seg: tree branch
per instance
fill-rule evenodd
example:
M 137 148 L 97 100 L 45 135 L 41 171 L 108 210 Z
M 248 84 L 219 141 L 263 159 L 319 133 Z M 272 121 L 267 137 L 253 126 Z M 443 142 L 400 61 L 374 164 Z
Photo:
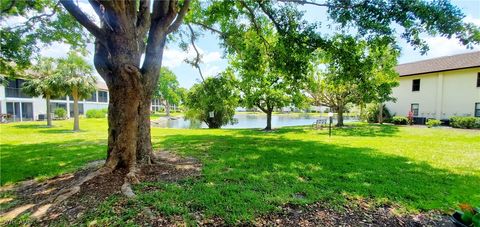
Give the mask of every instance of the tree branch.
M 100 40 L 104 40 L 104 32 L 88 18 L 88 16 L 83 12 L 81 10 L 78 6 L 74 4 L 73 0 L 62 0 L 61 2 L 62 4 L 69 13 L 81 24 L 93 35 Z
M 7 7 L 7 8 L 1 10 L 2 15 L 3 14 L 6 13 L 14 7 L 16 3 L 16 0 L 12 0 L 8 6 Z
M 196 56 L 194 60 L 192 61 L 190 61 L 186 60 L 187 63 L 189 63 L 196 68 L 199 72 L 201 78 L 204 83 L 205 81 L 201 68 L 199 64 L 201 59 L 201 56 L 196 46 L 194 40 L 195 42 L 196 37 L 194 32 L 193 29 L 190 24 L 187 23 L 187 25 L 190 31 L 191 35 L 191 43 L 196 53 Z
M 307 5 L 307 4 L 323 7 L 332 7 L 333 5 L 326 3 L 320 3 L 312 2 L 304 0 L 277 0 L 280 2 L 285 2 L 283 3 L 290 2 L 295 3 L 303 5 Z
M 219 30 L 209 26 L 203 23 L 199 22 L 191 22 L 189 23 L 194 24 L 203 28 L 210 31 L 218 34 L 223 37 L 224 35 L 225 37 L 225 33 L 223 33 L 223 32 Z
M 256 19 L 255 16 L 253 9 L 248 6 L 245 2 L 246 1 L 240 0 L 242 1 L 239 1 L 242 6 L 247 9 L 249 16 L 250 19 L 252 23 L 255 28 L 257 34 L 263 41 L 266 50 L 268 50 L 270 45 L 266 39 L 264 37 L 261 32 L 262 30 L 258 24 Z
M 167 31 L 167 35 L 168 34 L 172 32 L 176 31 L 181 24 L 183 20 L 183 19 L 187 12 L 189 7 L 190 1 L 191 0 L 185 0 L 183 5 L 179 12 L 178 12 L 177 16 L 175 20 L 169 27 Z
M 103 19 L 103 14 L 104 16 L 103 10 L 104 10 L 102 5 L 96 0 L 89 0 L 89 2 L 92 7 L 100 19 Z
M 139 38 L 141 38 L 143 43 L 143 39 L 150 26 L 151 22 L 150 9 L 150 0 L 141 0 L 140 3 L 139 12 L 137 18 L 137 27 L 139 35 Z

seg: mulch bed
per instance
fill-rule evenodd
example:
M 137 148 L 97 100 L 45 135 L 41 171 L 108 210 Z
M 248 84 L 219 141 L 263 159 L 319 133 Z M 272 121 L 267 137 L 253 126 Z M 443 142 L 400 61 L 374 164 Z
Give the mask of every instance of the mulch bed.
M 332 209 L 322 203 L 315 203 L 307 206 L 289 205 L 283 207 L 281 212 L 262 217 L 256 220 L 255 226 L 406 226 L 410 227 L 417 226 L 454 226 L 449 220 L 447 216 L 435 212 L 423 213 L 415 215 L 403 216 L 395 214 L 395 208 L 391 206 L 373 207 L 362 201 L 352 201 L 349 206 L 344 206 L 342 211 Z

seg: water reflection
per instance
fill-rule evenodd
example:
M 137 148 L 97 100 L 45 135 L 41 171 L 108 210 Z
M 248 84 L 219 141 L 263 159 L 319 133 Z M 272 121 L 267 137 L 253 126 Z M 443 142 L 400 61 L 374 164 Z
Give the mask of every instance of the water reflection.
M 281 114 L 277 115 L 272 115 L 272 127 L 277 128 L 287 126 L 291 126 L 310 125 L 314 123 L 317 119 L 327 119 L 327 117 L 317 115 L 301 114 Z M 222 127 L 223 128 L 264 128 L 266 125 L 266 118 L 267 118 L 265 114 L 237 114 L 233 117 L 236 119 L 234 124 L 230 124 Z M 152 121 L 152 127 L 169 128 L 208 128 L 206 124 L 202 122 L 186 120 L 182 117 L 178 117 L 180 118 L 172 119 L 162 118 Z M 345 122 L 349 122 L 358 120 L 354 117 L 345 117 Z M 335 124 L 335 118 L 334 121 Z

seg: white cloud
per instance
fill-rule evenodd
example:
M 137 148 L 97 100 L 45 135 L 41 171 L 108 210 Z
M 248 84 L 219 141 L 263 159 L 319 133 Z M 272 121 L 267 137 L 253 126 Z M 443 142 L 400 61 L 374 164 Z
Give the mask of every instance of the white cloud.
M 214 51 L 216 52 L 212 52 L 205 54 L 204 55 L 202 59 L 203 62 L 206 63 L 215 62 L 221 60 L 221 56 L 220 52 Z
M 467 49 L 466 46 L 462 45 L 458 40 L 453 38 L 451 39 L 446 38 L 442 37 L 430 37 L 425 40 L 430 48 L 430 49 L 427 54 L 428 58 L 453 55 L 462 53 L 474 51 L 478 51 L 480 48 L 478 45 L 473 48 L 475 49 Z
M 436 37 L 428 36 L 424 38 L 424 39 L 429 47 L 430 48 L 426 55 L 421 55 L 418 50 L 413 50 L 413 48 L 403 40 L 400 41 L 400 43 L 403 48 L 402 55 L 400 59 L 399 58 L 399 63 L 403 63 L 434 58 L 438 57 L 447 56 L 464 53 L 480 50 L 480 45 L 473 46 L 473 49 L 469 49 L 465 46 L 460 43 L 459 40 L 453 37 L 450 39 L 443 37 Z M 480 27 L 480 18 L 475 18 L 469 15 L 465 17 L 464 21 L 468 23 L 472 23 Z
M 206 64 L 204 68 L 206 69 L 204 69 L 202 68 L 204 76 L 207 77 L 215 76 L 222 71 L 222 68 L 218 67 L 220 66 L 210 64 Z
M 186 51 L 176 48 L 166 48 L 164 52 L 163 65 L 171 68 L 175 68 L 180 66 L 185 63 L 185 59 L 192 59 L 196 57 L 196 53 L 192 45 L 189 45 Z M 216 51 L 212 52 L 205 52 L 202 48 L 197 47 L 198 51 L 202 55 L 201 60 L 204 64 L 217 62 L 221 60 L 221 56 L 220 52 Z
M 473 16 L 469 15 L 467 15 L 464 19 L 463 21 L 468 23 L 472 23 L 478 26 L 480 26 L 480 18 L 474 18 Z

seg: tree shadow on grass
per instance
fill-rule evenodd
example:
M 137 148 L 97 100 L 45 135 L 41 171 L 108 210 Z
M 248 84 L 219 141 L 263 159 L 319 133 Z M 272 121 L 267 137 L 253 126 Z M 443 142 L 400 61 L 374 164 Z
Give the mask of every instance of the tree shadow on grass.
M 47 126 L 46 123 L 42 123 L 44 124 L 17 124 L 13 125 L 13 127 L 21 129 L 50 129 L 56 127 L 54 126 Z
M 55 143 L 35 143 L 14 145 L 12 144 L 1 144 L 1 166 L 2 176 L 0 184 L 12 183 L 41 176 L 52 176 L 75 169 L 89 161 L 105 158 L 106 140 L 95 140 L 97 141 L 76 139 Z
M 332 136 L 341 136 L 364 137 L 388 137 L 395 136 L 399 131 L 398 126 L 392 125 L 366 124 L 350 124 L 343 127 L 338 127 L 332 126 Z M 264 131 L 260 129 L 236 129 L 235 132 L 236 134 L 249 136 L 266 135 L 293 134 L 304 134 L 310 132 L 316 132 L 320 134 L 328 134 L 329 129 L 328 126 L 324 127 L 321 129 L 315 129 L 310 126 L 294 126 L 292 127 L 284 127 L 272 130 L 273 131 Z
M 234 223 L 239 220 L 248 221 L 259 215 L 274 211 L 280 206 L 286 203 L 309 203 L 317 201 L 325 201 L 331 204 L 342 204 L 346 197 L 358 196 L 372 199 L 381 203 L 395 203 L 406 209 L 413 210 L 447 209 L 456 207 L 459 202 L 474 202 L 480 200 L 480 177 L 475 175 L 458 175 L 442 169 L 434 168 L 428 164 L 398 156 L 385 155 L 370 148 L 337 146 L 320 142 L 245 136 L 189 135 L 166 136 L 161 143 L 163 147 L 177 152 L 181 154 L 200 158 L 204 164 L 202 178 L 176 184 L 158 183 L 161 190 L 146 192 L 139 196 L 141 202 L 154 207 L 161 212 L 185 215 L 201 210 L 207 217 L 221 217 L 229 223 Z M 395 128 L 385 127 L 391 133 Z

